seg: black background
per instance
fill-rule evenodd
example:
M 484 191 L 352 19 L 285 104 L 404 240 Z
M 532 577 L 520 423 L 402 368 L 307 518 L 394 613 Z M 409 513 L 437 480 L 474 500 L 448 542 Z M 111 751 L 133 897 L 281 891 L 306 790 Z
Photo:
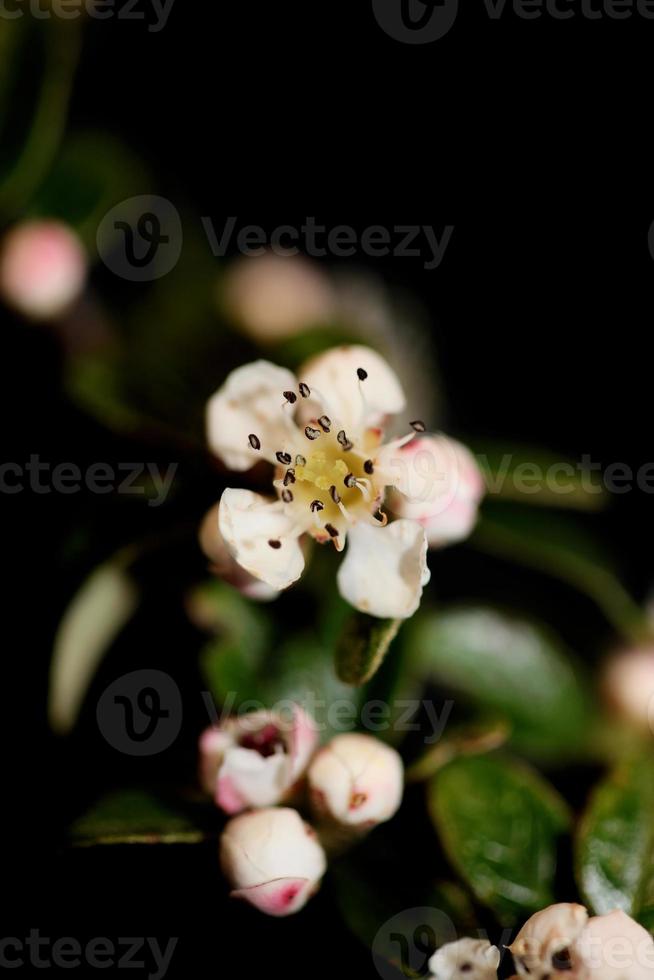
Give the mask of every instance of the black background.
M 491 23 L 479 2 L 463 9 L 451 33 L 433 45 L 407 46 L 388 39 L 375 22 L 368 3 L 212 5 L 178 0 L 162 33 L 149 33 L 144 22 L 90 22 L 71 115 L 71 127 L 91 125 L 121 134 L 158 174 L 157 191 L 217 218 L 230 215 L 271 228 L 280 223 L 301 224 L 307 214 L 328 225 L 454 224 L 455 230 L 443 264 L 431 273 L 411 258 L 372 261 L 389 283 L 412 290 L 429 309 L 444 382 L 450 430 L 534 442 L 573 457 L 638 465 L 652 461 L 649 352 L 654 265 L 647 241 L 654 208 L 647 185 L 640 194 L 636 174 L 649 160 L 652 21 L 522 21 L 510 13 Z M 180 936 L 169 976 L 251 976 L 274 970 L 287 976 L 376 975 L 367 954 L 330 924 L 326 894 L 308 906 L 301 928 L 228 909 L 211 848 L 67 854 L 60 849 L 62 827 L 81 805 L 126 765 L 95 737 L 60 747 L 46 730 L 44 710 L 51 635 L 74 582 L 59 566 L 60 543 L 81 509 L 127 536 L 123 510 L 104 499 L 36 497 L 27 493 L 4 498 L 7 588 L 5 661 L 8 732 L 4 745 L 9 850 L 17 875 L 6 879 L 6 934 L 22 935 L 35 926 L 46 936 Z M 2 412 L 6 459 L 24 461 L 32 451 L 56 462 L 119 458 L 121 450 L 113 439 L 66 404 L 59 391 L 60 355 L 53 337 L 3 314 Z M 591 661 L 610 634 L 589 605 L 537 576 L 518 574 L 456 551 L 448 559 L 445 593 L 459 589 L 543 606 Z M 642 598 L 649 588 L 652 529 L 650 496 L 635 491 L 615 498 L 603 526 L 630 587 Z M 162 615 L 161 639 L 171 659 L 190 635 L 181 615 Z M 205 487 L 176 505 L 200 516 L 213 491 Z M 192 738 L 174 758 L 163 758 L 157 765 L 192 765 Z M 166 575 L 163 571 L 155 601 L 166 606 Z M 157 645 L 157 633 L 139 636 L 144 650 Z M 169 515 L 147 513 L 153 529 Z M 192 691 L 193 666 L 185 680 Z

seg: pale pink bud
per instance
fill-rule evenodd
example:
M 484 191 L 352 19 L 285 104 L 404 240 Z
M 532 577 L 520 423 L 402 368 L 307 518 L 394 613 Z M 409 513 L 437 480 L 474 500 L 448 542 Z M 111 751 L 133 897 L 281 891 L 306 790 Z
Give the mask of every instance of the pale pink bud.
M 296 912 L 303 907 L 315 891 L 326 869 L 326 856 L 314 830 L 304 822 L 295 810 L 287 808 L 268 808 L 241 815 L 229 821 L 221 837 L 220 856 L 223 872 L 233 886 L 232 896 L 245 899 L 261 911 L 274 916 L 285 916 Z
M 36 319 L 54 318 L 64 312 L 78 297 L 83 287 L 87 271 L 87 259 L 81 242 L 72 230 L 61 222 L 36 220 L 23 223 L 9 231 L 4 240 L 0 257 L 0 291 L 5 301 L 23 315 Z
M 608 661 L 604 669 L 603 688 L 606 699 L 623 719 L 642 729 L 652 729 L 654 722 L 654 646 L 650 647 L 645 646 L 621 651 L 613 655 Z
M 270 601 L 279 595 L 278 590 L 250 574 L 233 558 L 220 532 L 219 525 L 219 503 L 216 503 L 206 514 L 201 524 L 198 537 L 201 549 L 211 563 L 211 572 L 235 588 L 247 598 L 263 602 Z
M 323 323 L 333 314 L 334 302 L 330 285 L 321 272 L 306 259 L 298 255 L 288 256 L 268 252 L 259 256 L 248 256 L 238 259 L 227 271 L 224 282 L 224 304 L 228 312 L 247 334 L 262 342 L 274 342 Z
M 294 705 L 290 714 L 262 711 L 251 712 L 228 720 L 222 725 L 207 729 L 200 738 L 200 779 L 205 791 L 212 796 L 219 807 L 229 814 L 235 814 L 246 808 L 271 806 L 286 798 L 304 772 L 315 748 L 317 736 L 314 722 L 299 705 Z
M 394 483 L 398 489 L 392 492 L 388 506 L 399 516 L 417 521 L 424 527 L 429 545 L 437 547 L 457 542 L 467 537 L 474 528 L 478 514 L 478 508 L 485 491 L 484 481 L 473 454 L 462 444 L 444 435 L 416 438 L 398 450 L 390 463 L 391 470 L 395 476 Z
M 308 777 L 312 805 L 317 816 L 345 826 L 364 829 L 390 819 L 399 808 L 403 793 L 403 765 L 399 753 L 374 737 L 365 734 L 349 733 L 336 736 L 317 753 L 309 768 Z
M 519 932 L 512 945 L 508 947 L 512 954 L 518 974 L 522 976 L 529 976 L 534 980 L 547 976 L 552 977 L 564 976 L 571 980 L 581 976 L 571 971 L 576 962 L 576 943 L 587 923 L 588 917 L 586 909 L 582 905 L 571 903 L 559 903 L 550 906 L 531 916 Z
M 457 941 L 446 944 L 439 948 L 430 959 L 428 965 L 431 976 L 436 980 L 453 980 L 460 977 L 466 980 L 497 980 L 497 971 L 500 961 L 500 951 L 487 940 L 466 937 Z
M 654 941 L 650 933 L 622 911 L 614 910 L 608 914 L 592 917 L 578 939 L 573 960 L 577 971 L 574 976 L 590 980 L 652 980 L 654 976 Z

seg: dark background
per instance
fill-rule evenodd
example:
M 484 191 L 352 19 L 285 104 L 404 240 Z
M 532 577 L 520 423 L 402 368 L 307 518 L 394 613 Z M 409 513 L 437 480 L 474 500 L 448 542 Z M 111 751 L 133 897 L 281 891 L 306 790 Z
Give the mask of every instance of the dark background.
M 571 457 L 639 465 L 652 460 L 649 344 L 654 266 L 647 239 L 654 212 L 649 190 L 638 197 L 633 175 L 642 157 L 634 151 L 647 125 L 654 22 L 520 21 L 508 12 L 497 24 L 470 3 L 447 38 L 423 47 L 395 43 L 378 28 L 367 4 L 202 5 L 177 0 L 166 29 L 151 35 L 142 22 L 90 22 L 69 124 L 117 131 L 158 175 L 156 191 L 219 220 L 231 214 L 268 228 L 313 216 L 323 224 L 454 224 L 455 231 L 441 268 L 427 273 L 418 259 L 367 260 L 390 284 L 414 292 L 429 310 L 445 389 L 449 430 L 540 444 Z M 125 540 L 142 518 L 108 497 L 4 497 L 7 590 L 5 663 L 8 734 L 4 744 L 9 856 L 15 875 L 6 879 L 6 934 L 24 935 L 31 926 L 50 936 L 180 936 L 169 976 L 251 976 L 274 970 L 287 976 L 376 975 L 366 952 L 332 925 L 324 894 L 304 912 L 301 928 L 228 906 L 215 866 L 215 847 L 66 852 L 61 843 L 65 824 L 106 782 L 140 772 L 88 732 L 62 747 L 49 734 L 43 717 L 52 633 L 80 572 L 63 569 L 60 556 L 66 533 L 82 513 Z M 2 412 L 6 459 L 24 461 L 33 451 L 54 462 L 120 458 L 123 446 L 65 402 L 60 391 L 61 354 L 53 337 L 4 313 L 3 320 Z M 588 603 L 546 580 L 455 549 L 446 559 L 443 589 L 538 604 L 590 660 L 599 655 L 608 630 Z M 651 501 L 637 490 L 614 499 L 602 527 L 633 592 L 643 598 L 651 582 Z M 179 586 L 164 569 L 153 582 L 150 602 L 162 608 L 158 630 L 147 617 L 131 637 L 144 653 L 156 648 L 192 692 L 195 666 L 179 667 L 179 647 L 198 641 L 180 613 L 166 611 Z M 154 531 L 179 513 L 198 518 L 215 495 L 212 487 L 197 487 L 146 519 Z M 191 739 L 156 762 L 155 777 L 193 763 Z M 190 548 L 181 550 L 193 573 L 202 563 Z M 191 487 L 195 460 L 179 460 Z M 120 649 L 104 681 L 120 669 Z M 416 842 L 416 861 L 431 858 Z

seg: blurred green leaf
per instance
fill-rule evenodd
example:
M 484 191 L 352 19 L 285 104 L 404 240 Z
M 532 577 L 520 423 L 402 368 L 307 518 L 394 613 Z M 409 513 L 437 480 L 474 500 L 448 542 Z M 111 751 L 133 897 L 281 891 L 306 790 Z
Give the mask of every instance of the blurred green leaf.
M 512 504 L 487 501 L 483 507 L 481 520 L 469 541 L 471 545 L 483 551 L 527 566 L 562 580 L 588 596 L 600 607 L 607 618 L 622 634 L 630 638 L 640 638 L 647 629 L 643 612 L 623 587 L 609 557 L 594 537 L 570 517 Z
M 177 808 L 168 804 L 149 792 L 138 790 L 126 790 L 109 794 L 96 802 L 92 808 L 75 821 L 70 829 L 69 838 L 71 845 L 77 847 L 135 844 L 191 844 L 198 843 L 217 834 L 213 826 L 218 824 L 215 809 L 204 805 L 196 805 L 190 814 L 181 807 Z
M 361 686 L 371 679 L 379 668 L 402 623 L 400 619 L 380 619 L 361 613 L 354 613 L 346 623 L 336 648 L 336 670 L 339 678 L 349 685 Z
M 565 803 L 537 773 L 522 764 L 500 755 L 461 757 L 451 762 L 432 779 L 428 787 L 429 811 L 449 859 L 471 888 L 479 901 L 493 909 L 502 923 L 510 923 L 553 902 L 552 889 L 556 866 L 557 837 L 568 827 L 569 817 Z
M 453 732 L 446 738 L 442 738 L 407 769 L 405 777 L 407 782 L 419 782 L 431 777 L 453 759 L 459 756 L 482 754 L 496 750 L 505 744 L 510 735 L 510 727 L 506 722 L 501 721 L 473 726 L 464 726 Z
M 84 696 L 101 660 L 136 609 L 138 598 L 136 587 L 125 570 L 127 549 L 108 562 L 95 569 L 78 590 L 64 613 L 56 632 L 50 671 L 49 703 L 48 710 L 51 725 L 56 732 L 65 735 L 75 724 Z
M 421 667 L 435 682 L 463 695 L 478 706 L 508 720 L 512 727 L 512 742 L 523 750 L 539 755 L 568 754 L 583 751 L 591 714 L 589 700 L 573 666 L 558 640 L 551 634 L 529 622 L 510 617 L 495 609 L 484 607 L 456 607 L 417 617 L 408 627 L 405 639 Z
M 635 755 L 623 760 L 595 789 L 579 828 L 576 844 L 576 858 L 577 876 L 582 894 L 598 915 L 618 908 L 637 919 L 649 929 L 654 928 L 654 756 L 649 752 Z
M 361 336 L 350 326 L 334 324 L 332 325 L 320 325 L 296 334 L 275 345 L 272 359 L 277 363 L 283 364 L 292 369 L 298 368 L 306 361 L 324 351 L 340 345 L 361 343 Z

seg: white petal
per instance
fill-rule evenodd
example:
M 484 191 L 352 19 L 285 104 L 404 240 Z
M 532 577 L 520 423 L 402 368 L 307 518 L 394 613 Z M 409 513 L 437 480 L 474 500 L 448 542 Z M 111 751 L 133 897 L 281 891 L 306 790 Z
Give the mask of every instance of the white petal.
M 294 523 L 283 511 L 278 503 L 245 489 L 226 489 L 221 497 L 219 513 L 220 532 L 235 559 L 241 567 L 273 588 L 280 590 L 285 589 L 299 578 L 304 568 L 304 559 Z M 280 548 L 271 547 L 270 541 L 280 542 Z
M 385 360 L 375 351 L 366 347 L 356 345 L 333 348 L 307 362 L 298 373 L 298 380 L 307 384 L 322 397 L 327 414 L 344 427 L 348 434 L 361 431 L 364 427 L 380 425 L 387 415 L 396 414 L 404 409 L 406 402 L 399 380 Z M 360 381 L 357 374 L 359 367 L 368 373 L 365 381 Z
M 282 798 L 290 781 L 290 762 L 288 756 L 281 752 L 264 758 L 258 751 L 239 746 L 235 746 L 227 750 L 218 777 L 219 791 L 221 782 L 225 780 L 231 791 L 246 802 L 247 806 L 260 807 L 274 805 Z
M 408 618 L 417 610 L 424 586 L 429 580 L 430 574 L 426 564 L 427 541 L 422 527 L 414 521 L 401 519 L 383 528 L 378 528 L 362 523 L 356 525 L 350 530 L 348 550 L 338 572 L 338 585 L 341 595 L 358 610 L 374 616 L 393 618 Z
M 247 572 L 235 561 L 222 536 L 219 526 L 219 510 L 220 504 L 216 503 L 206 514 L 199 531 L 199 542 L 202 550 L 211 563 L 211 572 L 235 588 L 249 599 L 266 603 L 276 598 L 280 592 L 264 582 L 254 577 Z M 203 610 L 195 604 L 190 611 L 201 619 Z
M 235 818 L 228 823 L 221 837 L 221 862 L 223 869 L 236 888 L 247 888 L 282 878 L 304 878 L 311 882 L 317 882 L 322 876 L 326 868 L 325 855 L 315 835 L 294 809 L 277 807 L 253 811 Z
M 263 360 L 259 360 L 241 367 L 230 373 L 222 387 L 212 396 L 207 405 L 207 429 L 210 448 L 231 470 L 246 471 L 262 458 L 274 463 L 276 451 L 284 451 L 289 439 L 288 417 L 283 414 L 283 390 L 297 390 L 296 380 L 290 371 Z M 249 434 L 257 436 L 261 444 L 260 450 L 253 449 L 249 442 Z

